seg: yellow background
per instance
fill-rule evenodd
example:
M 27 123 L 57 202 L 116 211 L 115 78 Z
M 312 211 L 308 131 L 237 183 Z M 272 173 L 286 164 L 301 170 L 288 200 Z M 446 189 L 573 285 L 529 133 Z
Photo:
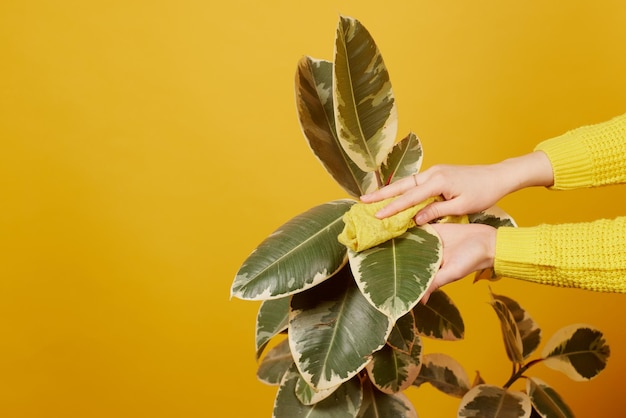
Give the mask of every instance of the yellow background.
M 425 167 L 438 163 L 487 163 L 530 151 L 537 142 L 583 124 L 599 122 L 626 111 L 626 3 L 620 0 L 570 1 L 435 0 L 395 1 L 157 1 L 59 1 L 2 0 L 0 11 L 0 415 L 10 417 L 270 417 L 276 388 L 262 385 L 255 378 L 254 325 L 258 303 L 229 300 L 230 284 L 241 262 L 258 243 L 283 222 L 314 205 L 345 196 L 310 152 L 300 131 L 295 112 L 293 85 L 296 63 L 303 54 L 332 60 L 334 33 L 339 13 L 357 18 L 370 30 L 384 56 L 397 98 L 401 136 L 412 130 L 423 140 Z M 544 329 L 544 342 L 560 327 L 581 321 L 603 329 L 613 351 L 607 370 L 591 382 L 575 383 L 540 364 L 529 372 L 554 386 L 580 417 L 613 417 L 623 406 L 626 340 L 623 329 L 626 295 L 597 294 L 506 280 L 491 285 L 494 291 L 515 298 Z M 446 288 L 465 316 L 466 341 L 455 343 L 426 342 L 426 352 L 441 351 L 458 358 L 472 378 L 477 369 L 488 383 L 503 384 L 510 372 L 495 314 L 488 304 L 488 285 L 465 280 Z M 520 225 L 585 220 L 626 214 L 624 186 L 571 192 L 525 190 L 500 202 Z M 408 390 L 421 418 L 453 417 L 459 401 L 428 388 Z

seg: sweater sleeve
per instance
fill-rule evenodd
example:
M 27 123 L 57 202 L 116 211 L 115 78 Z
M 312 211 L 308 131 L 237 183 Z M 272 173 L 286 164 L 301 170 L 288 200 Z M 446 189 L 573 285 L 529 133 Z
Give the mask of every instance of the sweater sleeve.
M 626 292 L 626 217 L 619 217 L 613 220 L 602 219 L 592 222 L 515 228 L 511 227 L 500 227 L 497 232 L 494 268 L 497 275 L 557 286 L 572 287 L 605 292 Z
M 541 142 L 535 149 L 546 153 L 552 164 L 554 176 L 554 182 L 553 189 L 562 190 L 622 183 L 626 183 L 626 113 L 603 123 L 585 126 L 572 130 L 560 136 Z

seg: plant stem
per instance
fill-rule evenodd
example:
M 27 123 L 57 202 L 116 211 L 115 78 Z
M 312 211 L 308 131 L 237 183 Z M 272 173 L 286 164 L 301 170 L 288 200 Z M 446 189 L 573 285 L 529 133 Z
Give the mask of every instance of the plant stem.
M 378 189 L 382 188 L 384 186 L 381 173 L 380 170 L 376 170 L 375 173 Z
M 525 372 L 531 367 L 536 364 L 544 360 L 543 358 L 539 358 L 531 361 L 526 364 L 520 368 L 517 372 L 513 373 L 509 380 L 503 385 L 503 389 L 508 389 L 513 383 L 521 377 L 522 377 Z

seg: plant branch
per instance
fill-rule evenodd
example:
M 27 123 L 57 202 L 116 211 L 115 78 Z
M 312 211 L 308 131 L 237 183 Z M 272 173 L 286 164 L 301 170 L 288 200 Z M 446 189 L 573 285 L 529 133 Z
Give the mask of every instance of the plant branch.
M 513 373 L 511 377 L 509 379 L 503 386 L 504 389 L 508 389 L 513 383 L 521 377 L 522 377 L 525 372 L 531 367 L 546 359 L 541 358 L 530 361 L 526 364 L 520 368 L 517 372 Z

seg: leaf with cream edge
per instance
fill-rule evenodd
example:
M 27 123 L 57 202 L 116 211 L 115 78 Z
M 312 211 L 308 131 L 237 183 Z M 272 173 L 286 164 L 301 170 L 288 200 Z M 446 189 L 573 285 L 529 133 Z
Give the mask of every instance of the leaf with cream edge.
M 380 350 L 374 353 L 372 360 L 366 367 L 370 380 L 382 392 L 390 394 L 399 392 L 409 388 L 419 373 L 422 363 L 422 347 L 420 335 L 416 333 L 414 318 L 411 311 L 397 321 L 386 345 Z
M 435 388 L 448 395 L 461 398 L 469 391 L 470 387 L 469 379 L 464 369 L 458 362 L 448 355 L 440 353 L 430 353 L 423 357 L 421 370 L 413 385 L 418 387 L 425 383 L 429 383 Z
M 441 263 L 442 253 L 441 241 L 438 235 L 430 225 L 411 228 L 399 237 L 387 241 L 373 248 L 361 252 L 347 251 L 351 268 L 359 288 L 370 303 L 394 321 L 409 312 L 421 299 L 434 277 Z
M 457 417 L 462 418 L 529 418 L 532 411 L 532 406 L 529 397 L 524 393 L 509 391 L 496 386 L 482 384 L 473 388 L 465 394 L 461 401 L 458 411 Z
M 430 296 L 426 304 L 417 304 L 413 309 L 417 329 L 420 334 L 429 338 L 450 341 L 460 340 L 464 338 L 464 323 L 459 310 L 446 293 L 440 289 L 436 289 Z
M 521 337 L 522 343 L 522 358 L 525 360 L 536 350 L 540 343 L 541 339 L 541 330 L 538 325 L 527 312 L 515 301 L 505 296 L 496 294 L 491 291 L 491 296 L 495 299 L 502 301 L 507 307 L 513 316 Z
M 478 223 L 488 225 L 497 228 L 505 226 L 510 227 L 516 227 L 517 225 L 513 218 L 503 210 L 496 205 L 481 212 L 468 215 L 468 219 L 470 223 Z M 474 276 L 474 283 L 481 280 L 496 281 L 502 277 L 496 276 L 494 268 L 486 268 L 476 272 Z
M 392 322 L 383 314 L 374 308 L 363 296 L 355 284 L 349 266 L 345 267 L 330 279 L 313 288 L 292 297 L 289 330 L 289 336 L 291 351 L 300 373 L 307 383 L 318 390 L 330 388 L 350 379 L 363 369 L 370 360 L 373 353 L 383 347 L 392 329 Z
M 411 131 L 407 136 L 397 143 L 394 146 L 380 167 L 382 177 L 385 184 L 390 184 L 404 177 L 412 175 L 420 170 L 423 158 L 423 153 L 421 143 L 416 135 Z
M 341 385 L 336 386 L 328 389 L 316 390 L 312 387 L 299 375 L 298 379 L 296 384 L 295 391 L 296 396 L 301 403 L 305 405 L 312 405 L 320 402 L 327 398 L 335 392 Z M 346 382 L 341 384 L 346 384 L 351 381 Z M 354 377 L 353 379 L 358 379 L 358 377 Z
M 552 369 L 560 371 L 575 381 L 587 381 L 598 375 L 606 366 L 611 351 L 602 332 L 594 327 L 583 324 L 575 324 L 563 328 L 556 332 L 546 344 L 542 352 L 542 356 L 545 365 Z
M 542 418 L 574 418 L 574 414 L 558 393 L 554 389 L 538 378 L 533 377 L 529 377 L 526 382 L 526 391 L 530 398 L 533 406 Z
M 256 358 L 259 359 L 263 351 L 269 342 L 273 337 L 287 329 L 290 303 L 290 296 L 283 298 L 263 301 L 257 314 L 256 329 Z
M 306 405 L 300 402 L 295 393 L 299 375 L 297 370 L 294 365 L 285 375 L 276 396 L 273 413 L 273 418 L 325 418 L 329 417 L 344 418 L 351 418 L 355 417 L 361 406 L 363 395 L 360 380 L 357 378 L 353 379 L 337 388 L 330 396 L 323 400 L 312 405 Z
M 522 364 L 524 360 L 523 355 L 523 347 L 522 338 L 514 317 L 504 302 L 498 299 L 492 298 L 491 305 L 496 313 L 500 321 L 501 330 L 507 355 L 510 361 L 517 364 Z
M 285 339 L 270 350 L 268 352 L 261 362 L 257 370 L 257 376 L 260 381 L 268 385 L 279 385 L 284 375 L 290 367 L 294 364 L 287 339 Z
M 300 125 L 304 135 L 311 149 L 326 170 L 347 193 L 355 198 L 378 188 L 374 173 L 362 171 L 351 159 L 342 148 L 336 133 L 332 89 L 333 65 L 330 61 L 320 60 L 305 56 L 299 61 L 295 80 L 296 103 Z
M 353 161 L 365 172 L 377 171 L 393 147 L 397 134 L 398 116 L 389 76 L 382 57 L 372 37 L 363 25 L 353 18 L 341 16 L 336 31 L 333 88 L 333 97 L 335 120 L 337 134 L 343 148 Z
M 363 384 L 363 402 L 361 408 L 358 413 L 357 418 L 418 418 L 417 414 L 411 402 L 403 393 L 387 394 L 376 389 L 368 379 Z
M 231 288 L 231 295 L 245 300 L 262 300 L 279 298 L 311 288 L 334 274 L 347 263 L 346 248 L 337 241 L 337 237 L 344 227 L 342 216 L 356 201 L 343 199 L 330 202 L 314 207 L 290 220 L 274 232 L 255 249 L 244 262 L 237 273 Z

